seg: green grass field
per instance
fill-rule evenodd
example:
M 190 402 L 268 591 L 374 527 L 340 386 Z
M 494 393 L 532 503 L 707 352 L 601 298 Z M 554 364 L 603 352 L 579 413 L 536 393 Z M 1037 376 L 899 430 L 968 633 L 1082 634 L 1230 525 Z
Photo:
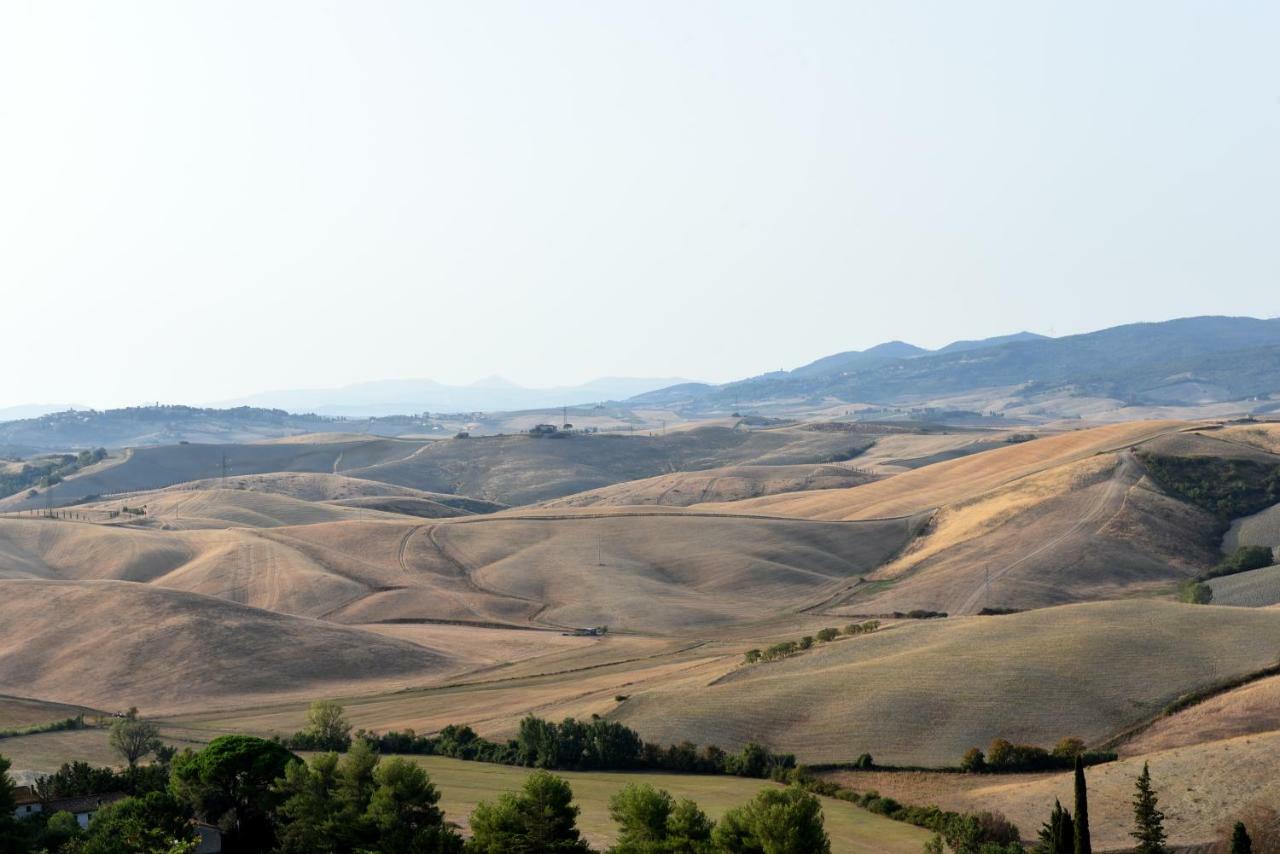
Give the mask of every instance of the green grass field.
M 557 772 L 569 780 L 581 811 L 578 823 L 588 841 L 596 848 L 606 847 L 613 839 L 615 826 L 608 814 L 608 799 L 630 782 L 646 782 L 669 791 L 675 798 L 693 798 L 710 817 L 718 819 L 727 809 L 745 802 L 763 788 L 780 784 L 727 776 L 710 776 L 652 773 Z M 531 769 L 429 756 L 411 758 L 425 767 L 442 794 L 441 805 L 448 819 L 465 827 L 468 815 L 478 802 L 496 799 L 503 791 L 516 791 Z M 867 852 L 919 852 L 930 837 L 927 831 L 882 817 L 842 801 L 822 797 L 826 828 L 835 854 L 863 854 Z

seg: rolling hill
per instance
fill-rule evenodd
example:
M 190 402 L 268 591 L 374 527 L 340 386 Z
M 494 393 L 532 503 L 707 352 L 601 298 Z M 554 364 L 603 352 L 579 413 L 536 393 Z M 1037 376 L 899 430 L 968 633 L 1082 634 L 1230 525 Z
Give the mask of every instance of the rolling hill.
M 33 580 L 0 580 L 0 621 L 9 629 L 0 640 L 0 685 L 20 686 L 27 695 L 109 710 L 139 704 L 155 711 L 197 705 L 218 706 L 247 693 L 262 698 L 308 697 L 362 685 L 369 691 L 413 684 L 450 669 L 449 659 L 421 646 L 354 629 L 273 613 L 211 597 L 117 581 L 69 582 Z
M 473 512 L 480 506 L 530 503 L 668 472 L 707 469 L 728 465 L 817 464 L 851 459 L 873 444 L 875 433 L 794 428 L 750 429 L 743 427 L 705 426 L 658 435 L 574 435 L 561 438 L 537 438 L 527 435 L 493 436 L 438 441 L 378 438 L 354 441 L 277 442 L 245 445 L 183 444 L 135 448 L 44 489 L 22 492 L 0 500 L 0 513 L 67 505 L 98 496 L 156 490 L 177 484 L 202 483 L 221 477 L 224 460 L 228 477 L 273 474 L 334 474 L 415 491 L 388 490 L 383 494 L 420 497 L 440 502 L 439 494 L 480 498 L 484 505 L 454 504 Z M 236 482 L 251 488 L 315 495 L 321 486 L 302 487 L 301 481 L 273 487 L 260 480 Z M 371 490 L 363 486 L 358 497 L 367 497 Z
M 826 520 L 846 520 L 880 518 L 913 514 L 974 497 L 1025 476 L 1100 453 L 1123 448 L 1143 440 L 1189 426 L 1179 422 L 1133 422 L 1065 433 L 1016 444 L 912 470 L 895 477 L 851 489 L 778 495 L 721 505 L 710 503 L 701 507 L 713 511 L 751 513 Z

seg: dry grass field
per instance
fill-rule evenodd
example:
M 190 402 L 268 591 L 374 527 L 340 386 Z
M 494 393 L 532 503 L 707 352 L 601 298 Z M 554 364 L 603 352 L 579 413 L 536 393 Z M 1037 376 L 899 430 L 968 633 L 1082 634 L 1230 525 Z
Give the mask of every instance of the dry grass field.
M 728 749 L 754 739 L 797 754 L 805 762 L 849 761 L 865 751 L 890 764 L 941 765 L 957 763 L 964 750 L 997 737 L 1049 747 L 1064 735 L 1096 742 L 1155 713 L 1184 692 L 1273 664 L 1280 644 L 1280 613 L 1275 611 L 1191 606 L 1146 599 L 1065 606 L 1006 616 L 905 622 L 872 635 L 836 642 L 778 662 L 740 667 L 725 677 L 692 690 L 676 687 L 634 694 L 614 715 L 652 740 L 716 741 Z
M 1226 440 L 1251 445 L 1273 454 L 1280 454 L 1280 423 L 1274 422 L 1251 424 L 1238 424 L 1225 427 L 1217 432 L 1218 436 Z
M 117 501 L 86 504 L 77 509 L 89 512 L 115 509 L 122 505 L 145 506 L 147 524 L 171 530 L 220 529 L 235 527 L 266 528 L 357 520 L 395 520 L 397 516 L 376 510 L 340 506 L 327 502 L 303 500 L 275 493 L 257 492 L 242 492 L 230 489 L 211 488 L 196 490 L 170 490 L 132 494 Z
M 1269 546 L 1273 548 L 1280 547 L 1280 505 L 1276 505 L 1249 516 L 1234 520 L 1223 541 L 1223 550 L 1229 553 L 1241 546 Z
M 265 474 L 233 476 L 192 481 L 166 488 L 160 492 L 192 490 L 225 489 L 278 494 L 309 502 L 337 502 L 395 498 L 428 500 L 466 512 L 491 512 L 502 509 L 505 505 L 470 498 L 466 496 L 431 492 L 343 475 L 320 472 L 279 472 Z
M 1124 756 L 1137 756 L 1158 751 L 1249 735 L 1280 731 L 1280 676 L 1261 679 L 1216 696 L 1166 717 L 1161 717 L 1135 737 L 1122 743 L 1117 750 Z
M 83 714 L 93 714 L 95 710 L 86 707 L 54 703 L 29 698 L 0 695 L 0 730 L 25 727 L 63 719 Z
M 1148 763 L 1171 844 L 1181 846 L 1203 845 L 1223 838 L 1233 822 L 1254 806 L 1280 804 L 1280 775 L 1276 774 L 1280 732 L 1269 732 L 1156 751 L 1087 769 L 1090 823 L 1094 851 L 1131 851 L 1132 803 L 1134 785 L 1144 763 Z M 1055 798 L 1069 806 L 1073 795 L 1072 774 L 966 775 L 962 774 L 841 772 L 830 776 L 858 791 L 874 790 L 907 803 L 935 803 L 946 810 L 999 810 L 1017 825 L 1026 841 L 1033 840 L 1040 825 L 1047 819 Z
M 1268 607 L 1280 604 L 1280 566 L 1271 566 L 1232 575 L 1211 579 L 1208 583 L 1213 592 L 1213 604 L 1246 607 Z

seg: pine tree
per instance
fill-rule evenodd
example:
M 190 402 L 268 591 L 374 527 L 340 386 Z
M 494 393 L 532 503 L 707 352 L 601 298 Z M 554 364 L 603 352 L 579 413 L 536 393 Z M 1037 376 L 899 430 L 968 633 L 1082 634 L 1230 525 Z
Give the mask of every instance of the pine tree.
M 1092 854 L 1087 801 L 1087 789 L 1082 758 L 1078 753 L 1075 759 L 1075 787 L 1074 848 L 1074 854 Z
M 1152 787 L 1148 764 L 1144 763 L 1143 771 L 1137 781 L 1134 799 L 1135 829 L 1130 835 L 1137 840 L 1136 854 L 1169 854 L 1165 845 L 1166 835 L 1163 826 L 1164 815 L 1158 808 L 1158 799 Z
M 1233 831 L 1230 845 L 1229 854 L 1252 854 L 1252 842 L 1245 826 L 1242 822 L 1236 822 Z
M 1034 850 L 1035 854 L 1072 854 L 1074 833 L 1072 817 L 1069 812 L 1062 807 L 1059 801 L 1055 800 L 1055 805 L 1048 821 L 1044 824 L 1039 832 L 1039 840 Z

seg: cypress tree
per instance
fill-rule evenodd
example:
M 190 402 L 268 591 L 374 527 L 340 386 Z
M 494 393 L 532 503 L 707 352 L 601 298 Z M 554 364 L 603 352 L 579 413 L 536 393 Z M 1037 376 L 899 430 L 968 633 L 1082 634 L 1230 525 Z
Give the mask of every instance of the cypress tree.
M 1164 815 L 1158 808 L 1158 799 L 1152 787 L 1148 764 L 1144 763 L 1143 771 L 1137 781 L 1134 799 L 1135 829 L 1130 835 L 1137 840 L 1138 844 L 1135 849 L 1136 854 L 1169 854 L 1165 845 L 1166 835 L 1163 826 Z
M 1075 798 L 1074 807 L 1075 811 L 1074 822 L 1074 854 L 1092 854 L 1087 801 L 1087 789 L 1082 758 L 1078 753 L 1075 759 L 1075 787 L 1074 792 Z
M 1034 850 L 1035 854 L 1072 854 L 1074 830 L 1072 817 L 1069 812 L 1062 807 L 1059 801 L 1055 800 L 1055 805 L 1049 819 L 1040 829 L 1038 842 Z
M 1252 842 L 1245 826 L 1242 822 L 1235 822 L 1230 845 L 1229 854 L 1252 854 Z

